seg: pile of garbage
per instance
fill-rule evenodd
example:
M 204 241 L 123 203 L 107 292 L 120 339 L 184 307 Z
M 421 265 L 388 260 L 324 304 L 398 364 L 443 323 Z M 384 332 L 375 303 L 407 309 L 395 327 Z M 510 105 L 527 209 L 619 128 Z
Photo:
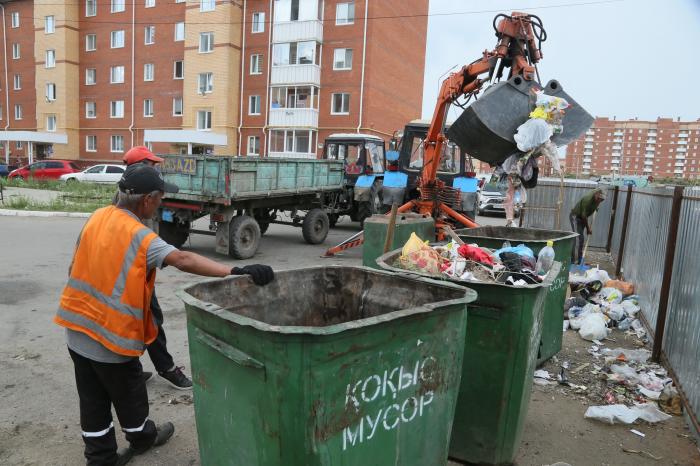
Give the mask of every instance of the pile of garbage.
M 501 183 L 507 183 L 507 190 L 504 204 L 508 226 L 513 224 L 514 214 L 513 203 L 517 192 L 520 193 L 521 202 L 525 204 L 527 197 L 526 189 L 534 188 L 537 184 L 539 170 L 537 158 L 544 155 L 549 161 L 555 173 L 559 174 L 561 170 L 559 163 L 557 146 L 550 140 L 554 135 L 563 132 L 562 122 L 565 109 L 571 105 L 564 99 L 546 94 L 542 91 L 536 91 L 535 107 L 529 116 L 528 120 L 517 128 L 514 137 L 518 150 L 498 166 L 494 172 Z
M 546 252 L 536 256 L 532 250 L 523 244 L 512 246 L 506 241 L 501 249 L 493 250 L 473 244 L 459 244 L 453 241 L 443 245 L 431 245 L 421 239 L 414 232 L 403 247 L 401 254 L 392 265 L 398 268 L 447 279 L 469 282 L 499 283 L 518 287 L 541 283 L 553 264 L 553 250 L 550 257 Z
M 572 291 L 572 295 L 566 302 L 564 308 L 565 318 L 564 329 L 570 328 L 578 331 L 580 336 L 589 341 L 602 340 L 607 337 L 611 328 L 616 328 L 622 331 L 634 333 L 641 341 L 646 342 L 647 338 L 646 331 L 642 323 L 637 317 L 640 309 L 638 296 L 634 294 L 634 285 L 620 280 L 612 280 L 606 271 L 595 268 L 587 270 L 584 274 L 570 274 L 569 281 Z

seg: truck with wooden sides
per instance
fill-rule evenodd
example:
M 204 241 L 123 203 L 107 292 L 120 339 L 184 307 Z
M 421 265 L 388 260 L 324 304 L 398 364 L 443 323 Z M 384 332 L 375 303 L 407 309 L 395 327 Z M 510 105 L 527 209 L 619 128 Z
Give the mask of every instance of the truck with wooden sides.
M 326 240 L 330 224 L 329 216 L 336 218 L 343 213 L 342 199 L 345 191 L 344 162 L 339 160 L 288 159 L 202 155 L 165 155 L 162 169 L 165 180 L 179 187 L 179 193 L 165 195 L 157 217 L 159 234 L 166 242 L 181 248 L 191 233 L 216 236 L 216 251 L 238 259 L 251 258 L 258 249 L 261 237 L 272 223 L 300 226 L 305 241 L 310 244 L 319 244 Z M 209 230 L 192 230 L 193 221 L 209 216 Z M 278 218 L 279 213 L 286 213 L 285 220 Z

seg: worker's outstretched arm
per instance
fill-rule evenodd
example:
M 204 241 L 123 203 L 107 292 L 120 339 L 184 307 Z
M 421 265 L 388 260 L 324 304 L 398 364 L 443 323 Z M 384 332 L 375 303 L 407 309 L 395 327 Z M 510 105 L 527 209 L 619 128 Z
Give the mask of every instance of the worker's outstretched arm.
M 198 275 L 216 277 L 224 277 L 231 274 L 231 268 L 225 265 L 214 261 L 195 253 L 184 251 L 176 250 L 167 255 L 164 260 L 165 264 L 172 266 L 182 271 Z

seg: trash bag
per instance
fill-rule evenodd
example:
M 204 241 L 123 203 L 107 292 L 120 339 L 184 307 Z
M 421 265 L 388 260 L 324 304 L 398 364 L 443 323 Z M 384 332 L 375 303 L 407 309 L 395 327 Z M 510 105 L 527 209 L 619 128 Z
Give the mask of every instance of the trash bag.
M 582 338 L 589 341 L 598 340 L 602 340 L 608 336 L 608 330 L 605 318 L 601 313 L 589 312 L 582 319 L 579 334 Z
M 415 232 L 412 232 L 408 240 L 404 245 L 402 249 L 402 256 L 408 256 L 410 253 L 418 251 L 424 247 L 426 243 L 418 237 Z
M 570 105 L 567 100 L 562 98 L 546 94 L 541 90 L 536 92 L 536 100 L 535 105 L 542 108 L 546 113 L 550 113 L 557 110 L 563 110 L 569 107 Z
M 528 247 L 523 244 L 520 244 L 514 247 L 507 247 L 494 251 L 494 256 L 500 257 L 500 254 L 504 252 L 509 252 L 517 254 L 521 256 L 528 256 L 532 258 L 535 258 L 534 252 Z
M 603 288 L 596 297 L 600 302 L 606 302 L 612 304 L 617 304 L 621 303 L 623 297 L 621 292 L 615 288 Z
M 549 160 L 551 165 L 553 169 L 556 174 L 561 174 L 561 168 L 559 160 L 559 153 L 557 148 L 555 144 L 550 141 L 546 141 L 538 150 L 538 152 Z
M 613 304 L 607 308 L 604 312 L 612 320 L 618 322 L 625 318 L 626 314 L 624 307 L 620 304 Z
M 626 296 L 634 294 L 635 289 L 634 284 L 626 282 L 619 280 L 611 280 L 605 283 L 605 287 L 615 288 L 619 290 Z
M 521 178 L 522 186 L 527 189 L 532 189 L 537 186 L 538 176 L 539 170 L 537 161 L 535 157 L 530 157 L 526 162 L 523 168 Z
M 640 310 L 640 307 L 632 300 L 626 299 L 621 302 L 621 305 L 625 312 L 629 317 L 634 318 Z
M 514 138 L 515 141 L 519 150 L 523 152 L 527 152 L 541 145 L 550 140 L 554 133 L 552 128 L 545 120 L 538 118 L 531 118 L 517 128 Z
M 588 419 L 595 419 L 612 425 L 617 422 L 626 424 L 630 424 L 639 419 L 652 423 L 665 421 L 673 417 L 662 412 L 653 405 L 648 403 L 634 406 L 631 408 L 621 404 L 600 406 L 590 406 L 583 416 Z
M 490 254 L 486 252 L 482 249 L 477 246 L 473 245 L 464 244 L 458 248 L 458 252 L 461 257 L 481 263 L 490 265 L 494 265 L 493 259 Z
M 600 281 L 601 283 L 605 283 L 611 280 L 610 276 L 607 272 L 596 267 L 590 269 L 585 272 L 585 277 L 590 281 Z

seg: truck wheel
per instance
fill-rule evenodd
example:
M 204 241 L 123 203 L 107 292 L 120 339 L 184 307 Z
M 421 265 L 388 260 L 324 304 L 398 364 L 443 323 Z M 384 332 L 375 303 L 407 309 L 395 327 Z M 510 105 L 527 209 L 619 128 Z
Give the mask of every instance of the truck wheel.
M 379 186 L 375 183 L 371 189 L 369 202 L 363 202 L 358 205 L 357 212 L 357 219 L 363 228 L 364 226 L 364 221 L 373 215 L 381 212 L 382 206 L 382 201 Z
M 302 229 L 303 236 L 306 242 L 310 244 L 319 244 L 325 241 L 328 234 L 330 221 L 327 214 L 321 209 L 316 208 L 309 211 L 303 220 Z
M 158 227 L 158 234 L 167 243 L 179 249 L 184 245 L 189 235 L 189 222 L 182 224 L 171 222 L 160 221 Z
M 261 237 L 261 233 L 259 225 L 252 217 L 245 215 L 234 217 L 229 226 L 229 255 L 236 259 L 247 259 L 253 256 L 258 249 Z

